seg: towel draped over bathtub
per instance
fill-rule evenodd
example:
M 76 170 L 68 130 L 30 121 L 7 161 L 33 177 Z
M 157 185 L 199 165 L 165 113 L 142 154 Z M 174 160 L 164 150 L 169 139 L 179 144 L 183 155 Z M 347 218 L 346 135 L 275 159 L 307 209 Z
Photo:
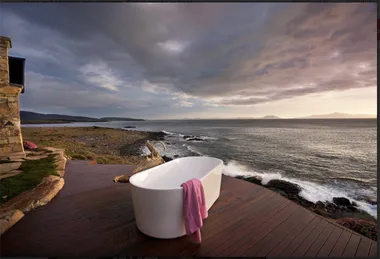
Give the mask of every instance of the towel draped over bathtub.
M 183 208 L 185 224 L 186 234 L 189 235 L 195 234 L 195 241 L 199 243 L 201 242 L 201 238 L 200 229 L 203 225 L 203 219 L 207 218 L 208 215 L 204 191 L 202 183 L 199 179 L 192 179 L 180 185 L 183 187 Z

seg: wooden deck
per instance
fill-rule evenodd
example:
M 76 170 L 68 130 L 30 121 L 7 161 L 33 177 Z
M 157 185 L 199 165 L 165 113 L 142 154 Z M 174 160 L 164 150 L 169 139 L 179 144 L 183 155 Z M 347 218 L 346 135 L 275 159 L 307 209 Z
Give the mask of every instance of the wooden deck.
M 133 167 L 124 165 L 89 165 L 84 161 L 69 161 L 65 177 L 66 184 L 60 193 L 51 203 L 29 213 L 18 223 L 0 238 L 0 256 L 76 257 L 125 256 L 173 256 L 225 257 L 229 256 L 306 257 L 377 257 L 377 243 L 345 228 L 330 222 L 271 191 L 239 179 L 223 176 L 221 195 L 209 212 L 209 216 L 204 222 L 201 245 L 193 244 L 186 237 L 170 240 L 161 240 L 148 237 L 138 231 L 135 224 L 129 184 L 118 184 L 111 182 L 114 176 L 132 171 Z

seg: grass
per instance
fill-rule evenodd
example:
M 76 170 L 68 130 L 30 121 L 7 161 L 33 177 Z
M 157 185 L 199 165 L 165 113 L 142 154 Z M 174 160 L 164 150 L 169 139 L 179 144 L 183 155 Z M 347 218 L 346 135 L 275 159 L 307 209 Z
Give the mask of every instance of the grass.
M 34 188 L 39 184 L 40 184 L 43 178 L 49 175 L 54 175 L 59 176 L 56 170 L 57 166 L 55 163 L 55 155 L 51 154 L 48 157 L 37 160 L 29 160 L 22 162 L 20 170 L 23 170 L 23 173 L 13 176 L 6 178 L 0 179 L 0 204 L 1 204 L 18 195 L 25 191 L 30 190 Z
M 65 149 L 65 153 L 74 160 L 94 160 L 99 164 L 137 164 L 141 159 L 141 157 L 133 156 L 121 156 L 113 154 L 110 150 L 121 144 L 125 144 L 134 143 L 136 140 L 144 138 L 146 134 L 142 132 L 133 132 L 96 127 L 91 127 L 87 128 L 83 127 L 58 127 L 56 128 L 22 128 L 23 138 L 37 144 L 38 148 L 34 151 L 43 151 L 45 147 L 53 147 Z M 96 141 L 88 141 L 87 143 L 80 138 L 89 137 L 96 138 Z

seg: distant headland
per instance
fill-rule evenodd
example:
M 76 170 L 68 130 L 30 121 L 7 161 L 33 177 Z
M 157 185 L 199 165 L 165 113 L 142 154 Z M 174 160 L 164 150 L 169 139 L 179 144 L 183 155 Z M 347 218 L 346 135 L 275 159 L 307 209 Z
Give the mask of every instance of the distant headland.
M 62 115 L 58 114 L 44 114 L 26 111 L 20 111 L 20 116 L 21 124 L 46 124 L 61 123 L 84 122 L 96 122 L 119 121 L 145 121 L 142 119 L 129 118 L 117 117 L 108 117 L 96 118 L 81 116 Z

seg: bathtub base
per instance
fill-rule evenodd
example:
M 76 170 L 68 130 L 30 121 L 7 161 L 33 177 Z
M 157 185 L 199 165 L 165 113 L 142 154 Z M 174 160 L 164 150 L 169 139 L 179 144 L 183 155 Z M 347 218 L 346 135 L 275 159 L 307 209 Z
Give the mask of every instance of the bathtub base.
M 196 177 L 202 181 L 206 202 L 207 209 L 208 211 L 218 198 L 220 194 L 223 161 L 214 158 L 204 157 L 188 157 L 174 160 L 164 164 L 133 175 L 130 179 L 133 206 L 136 223 L 138 230 L 145 235 L 159 239 L 172 239 L 182 237 L 186 235 L 183 213 L 183 191 L 182 187 L 166 188 L 154 188 L 154 184 L 166 184 L 160 177 L 160 173 L 172 181 L 177 177 L 182 177 L 175 185 L 180 186 L 181 183 Z M 151 185 L 146 187 L 143 184 L 150 180 Z M 208 167 L 202 168 L 203 164 L 208 164 Z M 199 174 L 194 176 L 191 174 Z

